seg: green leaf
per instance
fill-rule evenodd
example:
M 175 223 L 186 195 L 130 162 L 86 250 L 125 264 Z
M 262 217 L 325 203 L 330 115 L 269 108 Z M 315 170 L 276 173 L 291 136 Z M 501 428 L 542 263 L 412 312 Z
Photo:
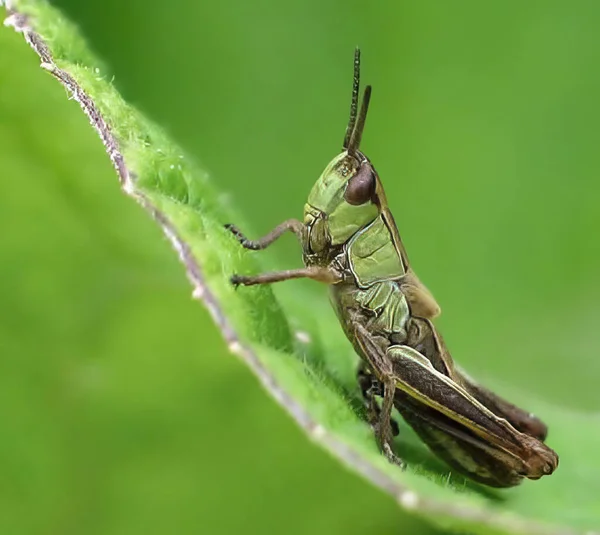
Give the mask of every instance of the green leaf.
M 51 532 L 81 534 L 197 534 L 200 526 L 208 533 L 244 533 L 252 526 L 268 534 L 284 530 L 291 535 L 330 531 L 333 524 L 343 533 L 359 535 L 369 529 L 387 533 L 400 527 L 430 534 L 425 523 L 400 514 L 393 501 L 351 474 L 319 448 L 312 445 L 279 407 L 270 400 L 241 362 L 230 356 L 206 309 L 192 300 L 183 268 L 159 228 L 136 203 L 120 192 L 118 180 L 103 146 L 79 106 L 50 75 L 39 68 L 39 59 L 16 32 L 0 26 L 0 242 L 0 422 L 0 533 L 33 535 Z M 366 516 L 361 508 L 347 506 L 359 502 L 376 517 Z
M 440 526 L 475 533 L 583 533 L 599 527 L 600 464 L 595 454 L 600 445 L 600 415 L 570 410 L 516 390 L 512 397 L 544 417 L 551 429 L 550 445 L 562 456 L 558 472 L 537 482 L 526 482 L 518 488 L 501 492 L 482 489 L 452 474 L 429 454 L 404 425 L 397 447 L 410 464 L 405 473 L 388 465 L 377 451 L 370 431 L 355 410 L 356 388 L 353 375 L 356 358 L 328 306 L 324 294 L 299 291 L 300 286 L 278 290 L 277 300 L 270 288 L 243 288 L 235 291 L 228 282 L 232 273 L 254 273 L 268 266 L 258 264 L 260 257 L 242 250 L 222 226 L 233 221 L 245 229 L 244 217 L 237 214 L 204 171 L 159 129 L 124 101 L 104 76 L 101 63 L 89 52 L 73 28 L 54 10 L 41 1 L 23 0 L 8 5 L 8 25 L 22 32 L 42 60 L 43 67 L 55 77 L 79 104 L 100 136 L 125 193 L 137 201 L 152 216 L 182 261 L 195 298 L 207 307 L 232 352 L 239 356 L 254 372 L 274 399 L 294 418 L 310 438 L 328 450 L 344 464 L 396 499 L 398 505 Z M 104 303 L 102 285 L 90 289 L 89 301 L 75 310 L 55 310 L 58 318 L 84 313 L 92 323 L 97 315 L 113 312 L 114 303 Z M 160 267 L 148 258 L 146 285 L 136 281 L 137 293 L 154 292 Z M 113 224 L 104 244 L 98 243 L 98 254 L 114 240 L 120 241 L 119 228 L 127 222 L 111 220 L 111 213 L 96 215 Z M 60 222 L 70 232 L 76 229 L 82 241 L 97 239 L 95 234 L 77 227 L 78 215 L 76 211 Z M 91 365 L 77 381 L 85 389 L 98 380 Z M 99 210 L 91 195 L 78 199 L 78 211 Z M 68 321 L 58 322 L 51 328 L 65 336 L 70 330 Z M 58 173 L 72 155 L 54 154 Z M 46 316 L 30 317 L 30 325 L 45 324 Z M 86 257 L 77 268 L 85 271 L 95 259 Z M 122 248 L 124 260 L 143 253 Z M 39 297 L 60 304 L 62 296 L 49 294 Z M 202 347 L 189 346 L 190 353 L 202 354 Z M 62 195 L 81 194 L 81 190 L 65 190 Z M 55 365 L 61 359 L 51 359 L 44 366 Z M 124 418 L 123 425 L 136 425 Z M 17 277 L 9 271 L 4 278 Z M 137 394 L 151 398 L 151 392 Z M 41 146 L 37 150 L 57 150 Z M 20 310 L 15 298 L 14 310 Z M 41 170 L 31 169 L 33 176 Z

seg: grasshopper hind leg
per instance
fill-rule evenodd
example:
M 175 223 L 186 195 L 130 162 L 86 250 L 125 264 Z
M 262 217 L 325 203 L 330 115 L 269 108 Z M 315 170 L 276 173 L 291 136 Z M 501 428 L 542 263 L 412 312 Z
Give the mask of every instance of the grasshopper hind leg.
M 495 414 L 500 417 L 504 418 L 516 429 L 521 432 L 529 435 L 543 442 L 546 439 L 548 431 L 547 427 L 541 420 L 531 413 L 518 407 L 482 386 L 477 383 L 462 370 L 458 367 L 454 370 L 461 384 L 471 395 Z

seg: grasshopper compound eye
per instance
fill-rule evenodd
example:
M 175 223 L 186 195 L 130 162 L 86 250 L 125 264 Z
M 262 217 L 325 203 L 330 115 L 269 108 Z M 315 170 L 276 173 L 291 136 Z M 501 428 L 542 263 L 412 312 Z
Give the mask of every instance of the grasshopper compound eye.
M 375 193 L 376 184 L 376 180 L 373 168 L 368 162 L 364 162 L 361 166 L 356 174 L 348 181 L 344 196 L 345 201 L 352 205 L 361 205 L 370 201 Z

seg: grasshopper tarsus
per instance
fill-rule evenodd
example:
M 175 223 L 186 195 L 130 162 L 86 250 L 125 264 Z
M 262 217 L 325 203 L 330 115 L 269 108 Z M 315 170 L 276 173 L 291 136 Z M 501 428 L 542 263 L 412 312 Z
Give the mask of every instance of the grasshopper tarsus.
M 250 240 L 240 231 L 238 227 L 232 224 L 225 224 L 224 228 L 230 231 L 236 239 L 245 249 L 254 250 L 260 250 L 261 248 L 257 242 Z

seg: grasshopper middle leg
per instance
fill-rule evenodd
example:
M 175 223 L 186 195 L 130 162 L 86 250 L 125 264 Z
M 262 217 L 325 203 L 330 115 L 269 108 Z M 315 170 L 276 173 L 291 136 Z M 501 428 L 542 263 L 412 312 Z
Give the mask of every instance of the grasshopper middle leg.
M 235 286 L 241 285 L 248 286 L 260 284 L 268 284 L 288 280 L 302 278 L 308 278 L 328 284 L 334 284 L 342 280 L 342 275 L 338 272 L 330 268 L 315 266 L 311 266 L 303 268 L 264 273 L 251 276 L 233 275 L 230 282 Z
M 404 467 L 405 463 L 393 452 L 393 431 L 391 414 L 394 406 L 394 398 L 396 387 L 392 364 L 386 354 L 385 348 L 380 345 L 380 340 L 372 336 L 359 319 L 355 318 L 351 321 L 351 328 L 354 332 L 355 338 L 369 367 L 374 373 L 376 379 L 383 387 L 381 407 L 378 411 L 378 416 L 372 423 L 377 444 L 380 450 L 391 463 Z
M 364 399 L 368 422 L 374 428 L 380 418 L 381 409 L 376 401 L 376 397 L 382 397 L 384 394 L 384 389 L 382 383 L 377 380 L 367 369 L 363 362 L 358 366 L 357 377 L 363 399 Z M 395 419 L 391 419 L 390 423 L 393 436 L 399 436 L 399 426 Z

